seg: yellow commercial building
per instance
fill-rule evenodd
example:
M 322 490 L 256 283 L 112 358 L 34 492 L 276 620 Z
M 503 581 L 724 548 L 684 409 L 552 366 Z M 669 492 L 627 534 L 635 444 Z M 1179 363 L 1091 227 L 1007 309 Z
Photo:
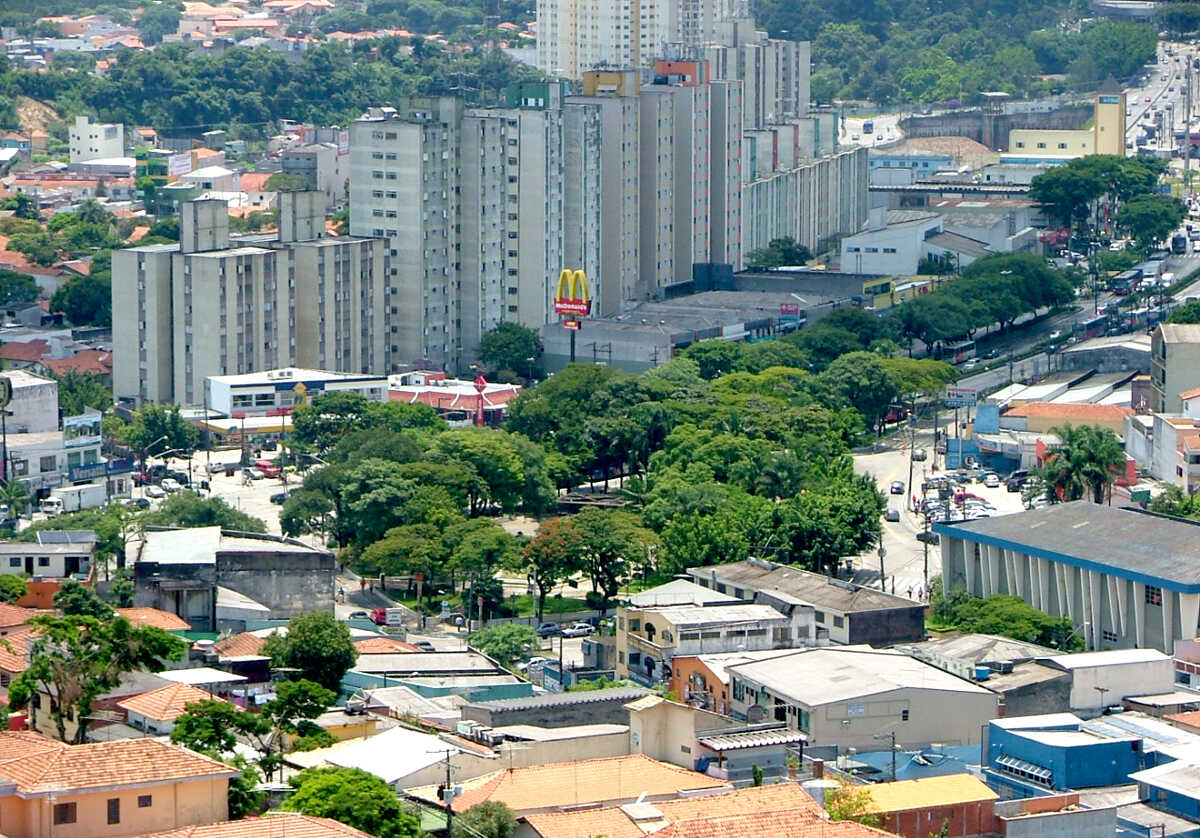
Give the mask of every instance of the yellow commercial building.
M 1094 97 L 1094 114 L 1091 128 L 1077 129 L 1013 129 L 1009 134 L 1009 155 L 1070 159 L 1091 154 L 1125 155 L 1126 119 L 1126 95 L 1110 76 Z

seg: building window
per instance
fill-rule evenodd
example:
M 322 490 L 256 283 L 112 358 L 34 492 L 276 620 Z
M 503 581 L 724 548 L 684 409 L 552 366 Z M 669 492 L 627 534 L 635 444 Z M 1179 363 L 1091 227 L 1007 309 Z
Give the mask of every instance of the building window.
M 22 564 L 21 556 L 14 556 L 9 558 L 9 566 L 15 568 L 20 568 Z
M 1160 587 L 1152 585 L 1145 585 L 1145 603 L 1158 606 L 1162 606 L 1162 591 Z
M 53 813 L 53 821 L 54 825 L 58 825 L 71 824 L 76 822 L 76 802 L 54 804 Z
M 120 823 L 120 798 L 111 798 L 107 800 L 107 823 L 111 825 Z
M 1046 143 L 1044 142 L 1038 142 L 1037 144 L 1037 148 L 1042 149 L 1046 148 Z
M 825 612 L 818 610 L 814 610 L 814 618 L 815 622 L 820 623 L 824 623 L 826 618 Z
M 51 472 L 56 470 L 57 462 L 55 455 L 50 455 L 40 457 L 40 472 L 42 473 Z
M 152 804 L 152 795 L 147 794 L 138 796 L 138 808 L 149 808 Z
M 1102 640 L 1106 642 L 1115 643 L 1119 641 L 1118 635 L 1114 632 L 1103 630 L 1102 633 Z
M 843 616 L 834 616 L 833 623 L 835 628 L 843 628 L 845 621 Z
M 901 714 L 901 721 L 909 721 L 909 709 L 902 709 Z
M 1023 141 L 1019 141 L 1015 144 L 1017 148 L 1024 148 L 1025 145 Z
M 893 254 L 897 252 L 896 248 L 890 248 L 886 247 L 882 249 L 884 253 L 889 253 Z
M 37 563 L 39 567 L 48 567 L 50 563 L 49 556 L 39 556 Z

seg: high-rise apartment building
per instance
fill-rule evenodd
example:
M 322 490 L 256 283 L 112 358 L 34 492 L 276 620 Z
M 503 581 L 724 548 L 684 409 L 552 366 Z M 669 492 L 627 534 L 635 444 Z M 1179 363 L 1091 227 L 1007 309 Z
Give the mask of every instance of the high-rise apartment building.
M 138 404 L 157 401 L 201 405 L 204 379 L 211 375 L 239 374 L 291 365 L 360 373 L 389 369 L 385 339 L 389 322 L 383 294 L 388 262 L 383 240 L 324 237 L 324 196 L 317 192 L 283 193 L 280 198 L 280 235 L 230 237 L 227 202 L 209 199 L 182 203 L 180 243 L 113 251 L 114 387 L 116 398 Z
M 807 42 L 773 39 L 764 31 L 758 30 L 752 18 L 744 17 L 716 22 L 714 39 L 695 49 L 686 44 L 671 50 L 681 56 L 696 56 L 708 60 L 713 80 L 741 80 L 744 88 L 744 123 L 747 128 L 761 128 L 767 125 L 806 115 L 809 109 L 810 87 L 811 44 Z
M 663 56 L 666 45 L 680 43 L 695 47 L 717 40 L 719 22 L 744 15 L 744 4 L 736 0 L 537 0 L 538 41 L 538 67 L 549 74 L 579 81 L 587 70 L 608 67 L 646 67 Z
M 742 194 L 743 88 L 740 80 L 722 81 L 710 81 L 711 123 L 710 207 L 711 260 L 716 263 L 729 264 L 737 268 L 742 267 Z
M 594 295 L 593 314 L 604 316 L 618 313 L 634 301 L 646 298 L 648 291 L 646 279 L 640 276 L 639 245 L 640 84 L 639 71 L 630 69 L 585 72 L 582 85 L 583 95 L 568 97 L 568 103 L 589 106 L 597 110 L 602 140 L 600 148 L 600 240 L 602 259 L 598 276 L 590 274 Z
M 711 262 L 710 177 L 711 103 L 705 62 L 657 62 L 653 84 L 642 87 L 640 94 L 640 271 L 651 296 L 661 297 L 668 287 L 692 281 L 692 264 Z
M 458 171 L 463 105 L 460 99 L 415 97 L 395 107 L 372 108 L 350 127 L 350 234 L 387 239 L 390 252 L 390 271 L 387 306 L 391 315 L 389 354 L 394 363 L 452 367 L 461 353 L 456 307 L 460 257 Z

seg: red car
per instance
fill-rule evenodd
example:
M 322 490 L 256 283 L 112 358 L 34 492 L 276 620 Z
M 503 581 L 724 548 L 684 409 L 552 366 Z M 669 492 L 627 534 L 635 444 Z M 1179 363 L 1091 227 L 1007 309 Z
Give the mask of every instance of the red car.
M 254 467 L 261 471 L 266 478 L 278 478 L 282 472 L 281 468 L 271 460 L 261 459 L 254 462 Z
M 152 475 L 147 471 L 136 471 L 132 473 L 132 478 L 135 486 L 139 486 L 146 485 L 152 482 Z

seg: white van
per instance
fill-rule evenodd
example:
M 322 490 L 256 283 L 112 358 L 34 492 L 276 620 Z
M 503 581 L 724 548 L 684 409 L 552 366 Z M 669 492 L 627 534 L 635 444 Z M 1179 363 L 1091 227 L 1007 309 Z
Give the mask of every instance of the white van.
M 63 500 L 59 497 L 50 496 L 41 500 L 39 505 L 40 511 L 51 517 L 59 516 L 63 511 Z

